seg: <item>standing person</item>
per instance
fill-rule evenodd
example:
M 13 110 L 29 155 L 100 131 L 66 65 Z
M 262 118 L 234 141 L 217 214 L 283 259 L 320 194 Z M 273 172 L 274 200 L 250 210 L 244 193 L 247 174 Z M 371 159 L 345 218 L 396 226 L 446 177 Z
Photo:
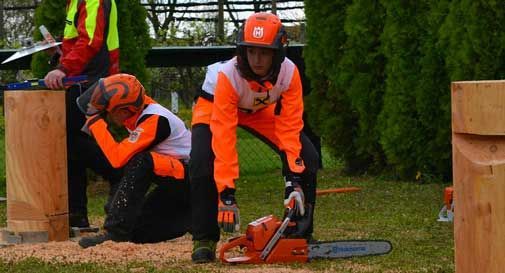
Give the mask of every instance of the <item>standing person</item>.
M 192 148 L 190 166 L 193 248 L 192 259 L 196 264 L 215 260 L 215 248 L 220 236 L 219 226 L 226 232 L 238 231 L 239 223 L 238 207 L 235 197 L 235 181 L 239 178 L 238 158 L 236 148 L 236 127 L 240 126 L 250 131 L 279 152 L 283 165 L 282 172 L 285 181 L 284 204 L 298 196 L 296 221 L 298 225 L 291 235 L 307 238 L 311 238 L 318 163 L 318 155 L 309 139 L 302 133 L 303 123 L 302 119 L 303 107 L 302 88 L 297 66 L 285 56 L 287 41 L 287 35 L 278 17 L 269 13 L 257 13 L 250 16 L 239 31 L 237 39 L 237 56 L 225 62 L 210 65 L 199 97 L 193 110 L 192 131 Z
M 144 88 L 134 76 L 126 74 L 117 74 L 100 80 L 78 98 L 78 105 L 89 116 L 83 130 L 89 132 L 97 142 L 112 167 L 117 169 L 121 168 L 123 173 L 109 206 L 104 225 L 105 233 L 90 237 L 83 238 L 78 242 L 84 248 L 96 245 L 108 240 L 117 241 L 130 241 L 144 243 L 149 243 L 172 239 L 183 235 L 189 230 L 190 220 L 189 184 L 186 180 L 186 164 L 189 159 L 191 134 L 181 119 L 146 95 Z M 105 114 L 115 124 L 125 127 L 130 133 L 128 137 L 117 143 L 108 129 L 107 123 L 104 119 Z M 154 183 L 158 186 L 147 194 L 150 186 Z
M 114 184 L 120 174 L 107 172 L 111 168 L 104 168 L 108 162 L 97 162 L 94 158 L 101 157 L 101 152 L 94 141 L 80 131 L 85 122 L 85 117 L 78 109 L 75 103 L 76 98 L 85 90 L 99 79 L 119 72 L 119 42 L 117 24 L 117 12 L 115 0 L 67 0 L 66 16 L 62 49 L 62 55 L 56 68 L 48 73 L 44 79 L 47 86 L 52 89 L 63 89 L 62 79 L 69 76 L 88 75 L 88 82 L 80 86 L 72 86 L 67 91 L 66 103 L 67 107 L 67 147 L 69 199 L 69 219 L 71 227 L 90 227 L 87 215 L 87 202 L 86 189 L 87 185 L 86 168 L 90 168 Z

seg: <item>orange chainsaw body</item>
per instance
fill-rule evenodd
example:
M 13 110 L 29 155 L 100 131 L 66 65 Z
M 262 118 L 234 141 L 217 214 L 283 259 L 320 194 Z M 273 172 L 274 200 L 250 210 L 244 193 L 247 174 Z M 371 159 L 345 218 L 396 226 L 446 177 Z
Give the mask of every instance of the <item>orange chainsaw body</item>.
M 454 193 L 453 187 L 446 187 L 444 190 L 444 202 L 447 208 L 447 209 L 451 209 L 452 203 L 453 203 Z
M 262 252 L 281 224 L 281 221 L 271 214 L 256 220 L 250 223 L 247 228 L 245 235 L 231 239 L 231 240 L 220 247 L 220 260 L 225 263 L 244 263 L 248 264 L 271 263 L 308 262 L 308 245 L 306 239 L 294 239 L 281 237 L 264 260 L 260 257 Z M 243 250 L 243 256 L 229 257 L 225 257 L 225 253 L 237 247 Z

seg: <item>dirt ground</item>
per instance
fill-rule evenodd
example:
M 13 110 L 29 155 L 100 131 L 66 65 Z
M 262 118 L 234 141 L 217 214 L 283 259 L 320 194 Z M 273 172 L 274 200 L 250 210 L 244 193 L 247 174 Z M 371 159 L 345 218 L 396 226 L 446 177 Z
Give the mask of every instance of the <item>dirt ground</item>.
M 14 262 L 30 257 L 37 258 L 49 263 L 84 263 L 91 262 L 111 264 L 124 263 L 135 261 L 142 262 L 147 261 L 155 263 L 153 264 L 163 263 L 168 260 L 175 261 L 188 259 L 191 254 L 191 242 L 189 238 L 180 238 L 172 241 L 154 244 L 140 244 L 126 243 L 106 242 L 100 245 L 86 249 L 82 249 L 75 241 L 55 242 L 13 245 L 6 247 L 0 249 L 0 258 L 5 261 Z
M 12 245 L 6 247 L 0 248 L 0 259 L 6 262 L 15 262 L 31 257 L 36 258 L 48 263 L 93 263 L 115 265 L 125 265 L 132 262 L 148 262 L 157 267 L 168 267 L 175 266 L 179 268 L 185 268 L 189 269 L 195 267 L 190 260 L 192 245 L 190 236 L 185 236 L 171 241 L 153 244 L 140 244 L 126 243 L 106 242 L 100 245 L 86 249 L 82 249 L 75 241 Z M 206 270 L 215 267 L 216 271 L 225 272 L 282 273 L 292 272 L 296 273 L 315 272 L 308 269 L 297 269 L 279 265 L 259 265 L 252 268 L 249 266 L 245 267 L 239 266 L 224 266 L 216 264 L 206 266 Z M 138 272 L 143 272 L 142 268 L 139 268 Z

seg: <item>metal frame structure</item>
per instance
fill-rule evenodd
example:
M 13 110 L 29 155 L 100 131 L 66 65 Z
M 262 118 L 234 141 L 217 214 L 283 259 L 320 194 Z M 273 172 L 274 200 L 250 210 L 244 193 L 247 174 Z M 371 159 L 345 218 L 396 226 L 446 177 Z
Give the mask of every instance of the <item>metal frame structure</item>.
M 149 67 L 174 67 L 181 66 L 202 67 L 218 61 L 229 59 L 235 54 L 235 46 L 184 46 L 182 47 L 155 47 L 149 50 L 146 59 L 146 65 Z M 30 69 L 31 56 L 27 56 L 0 66 L 0 70 L 21 70 Z M 303 61 L 302 54 L 304 44 L 297 44 L 288 46 L 287 56 L 296 63 Z M 4 60 L 16 52 L 18 49 L 0 49 L 0 60 Z

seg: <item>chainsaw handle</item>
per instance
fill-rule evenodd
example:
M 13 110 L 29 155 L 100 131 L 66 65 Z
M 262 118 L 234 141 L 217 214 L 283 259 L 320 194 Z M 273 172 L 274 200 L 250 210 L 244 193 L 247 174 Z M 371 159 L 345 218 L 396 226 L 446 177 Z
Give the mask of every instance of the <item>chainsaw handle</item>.
M 227 252 L 231 249 L 235 248 L 236 247 L 251 247 L 251 241 L 249 241 L 245 235 L 233 239 L 226 243 L 222 245 L 219 251 L 219 258 L 221 262 L 226 263 L 230 263 L 230 261 L 226 258 L 225 257 L 225 252 Z

